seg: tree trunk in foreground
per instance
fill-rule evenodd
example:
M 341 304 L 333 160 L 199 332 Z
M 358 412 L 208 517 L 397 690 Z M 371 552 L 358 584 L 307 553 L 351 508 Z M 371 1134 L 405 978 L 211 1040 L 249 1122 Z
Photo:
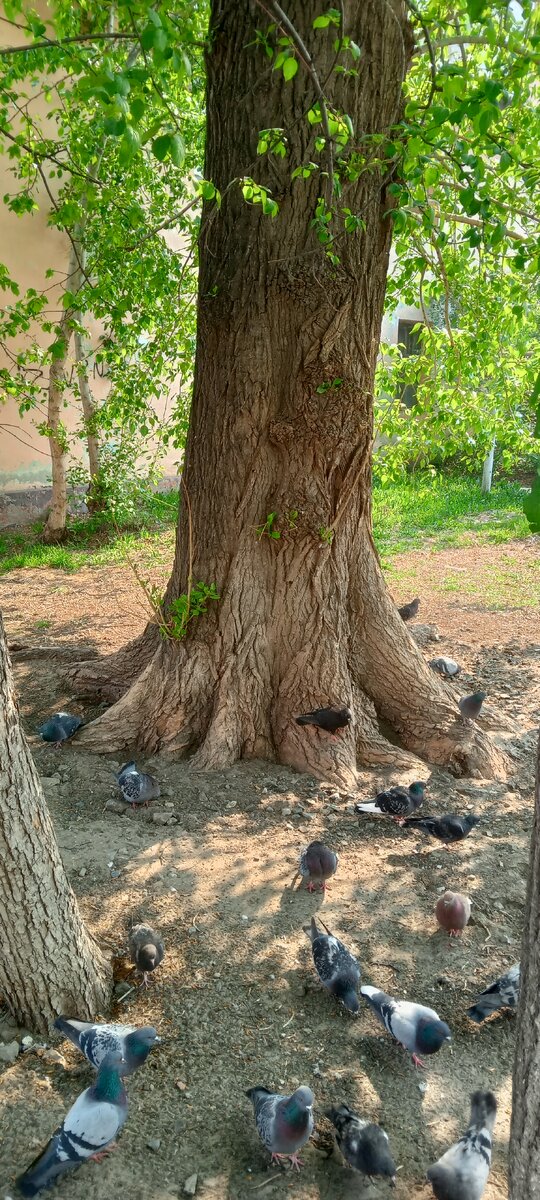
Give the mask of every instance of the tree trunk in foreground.
M 536 776 L 535 803 L 521 961 L 520 998 L 517 1019 L 517 1031 L 513 1081 L 513 1101 L 510 1146 L 510 1179 L 509 1200 L 537 1200 L 540 1193 L 540 743 L 539 739 Z
M 67 1013 L 85 1019 L 107 1009 L 110 994 L 111 970 L 100 949 L 85 928 L 64 871 L 51 821 L 31 754 L 20 726 L 12 674 L 2 620 L 0 616 L 0 844 L 0 991 L 10 1010 L 23 1025 L 46 1033 L 59 1013 Z
M 322 132 L 304 119 L 316 99 L 312 78 L 301 62 L 294 80 L 287 84 L 254 42 L 254 30 L 264 22 L 259 7 L 248 0 L 213 0 L 208 56 L 206 174 L 224 194 L 220 211 L 205 205 L 201 234 L 197 348 L 194 397 L 183 477 L 189 503 L 182 504 L 174 569 L 164 606 L 188 590 L 188 579 L 215 585 L 220 597 L 204 617 L 194 619 L 183 642 L 162 641 L 155 626 L 114 659 L 74 669 L 70 678 L 79 691 L 96 692 L 119 701 L 79 736 L 85 747 L 110 751 L 137 741 L 145 750 L 196 748 L 195 765 L 221 768 L 241 757 L 271 758 L 331 778 L 354 782 L 357 753 L 365 763 L 411 766 L 415 760 L 384 738 L 377 719 L 390 723 L 404 747 L 423 757 L 488 777 L 503 770 L 501 755 L 476 726 L 464 724 L 449 694 L 426 665 L 387 592 L 372 541 L 370 511 L 373 388 L 391 236 L 388 162 L 362 171 L 354 182 L 345 183 L 340 202 L 365 221 L 365 229 L 338 239 L 339 266 L 332 264 L 311 228 L 318 199 L 329 185 L 316 170 L 308 180 L 290 179 L 293 168 L 316 157 L 312 140 Z M 313 0 L 290 0 L 286 10 L 312 55 L 335 108 L 351 115 L 361 151 L 374 158 L 377 152 L 362 136 L 387 132 L 399 118 L 411 40 L 404 0 L 347 0 L 344 30 L 362 49 L 358 78 L 332 74 L 335 32 L 312 30 L 321 5 Z M 352 706 L 355 727 L 336 740 L 294 723 L 294 714 L 328 704 Z M 270 188 L 281 209 L 276 220 L 262 214 L 260 205 L 246 203 L 235 181 L 247 175 Z M 256 155 L 259 130 L 282 127 L 289 142 L 287 158 Z

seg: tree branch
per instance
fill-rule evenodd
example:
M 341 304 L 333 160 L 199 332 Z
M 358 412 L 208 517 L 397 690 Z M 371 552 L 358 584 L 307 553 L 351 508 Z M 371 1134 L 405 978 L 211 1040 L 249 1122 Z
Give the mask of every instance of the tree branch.
M 74 35 L 61 39 L 45 39 L 30 44 L 4 48 L 0 49 L 0 57 L 7 57 L 20 53 L 28 53 L 34 50 L 56 48 L 62 48 L 68 44 L 114 40 L 133 40 L 133 34 L 129 32 L 104 32 L 100 33 Z

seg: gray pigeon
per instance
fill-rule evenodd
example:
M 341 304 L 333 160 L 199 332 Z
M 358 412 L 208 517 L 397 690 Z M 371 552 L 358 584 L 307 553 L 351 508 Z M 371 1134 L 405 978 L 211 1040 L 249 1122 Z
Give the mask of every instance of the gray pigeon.
M 300 725 L 312 725 L 329 733 L 333 736 L 337 736 L 337 731 L 349 725 L 352 719 L 352 713 L 349 708 L 337 709 L 328 707 L 312 711 L 295 718 L 296 723 Z
M 90 1158 L 98 1159 L 117 1136 L 127 1118 L 127 1097 L 120 1074 L 123 1059 L 118 1052 L 112 1052 L 102 1061 L 95 1084 L 81 1093 L 67 1114 L 62 1124 L 55 1132 L 45 1149 L 16 1181 L 16 1185 L 24 1197 L 34 1197 L 43 1189 L 50 1187 L 59 1176 L 68 1171 L 75 1169 Z
M 447 1024 L 441 1020 L 434 1010 L 412 1002 L 395 999 L 372 986 L 362 986 L 359 991 L 365 997 L 378 1018 L 392 1037 L 410 1053 L 414 1064 L 423 1068 L 424 1064 L 419 1057 L 420 1054 L 430 1055 L 436 1053 L 445 1042 L 451 1041 L 451 1033 Z
M 398 612 L 404 622 L 408 622 L 416 616 L 418 612 L 420 604 L 420 599 L 417 597 L 410 602 L 398 608 Z
M 313 1130 L 313 1109 L 314 1097 L 309 1087 L 302 1086 L 289 1096 L 273 1093 L 262 1085 L 247 1090 L 246 1094 L 253 1103 L 257 1130 L 264 1145 L 271 1153 L 272 1160 L 290 1157 L 292 1165 L 299 1169 L 302 1163 L 298 1156 L 299 1151 L 308 1140 Z
M 336 1107 L 332 1107 L 325 1112 L 325 1116 L 331 1121 L 336 1130 L 336 1139 L 341 1153 L 350 1166 L 371 1179 L 376 1176 L 390 1177 L 391 1182 L 395 1184 L 396 1168 L 389 1150 L 387 1134 L 379 1125 L 363 1120 L 344 1103 Z
M 119 786 L 123 799 L 127 802 L 133 804 L 143 804 L 147 805 L 149 801 L 160 797 L 160 787 L 158 781 L 151 775 L 139 772 L 134 761 L 130 761 L 123 766 L 117 777 Z
M 350 953 L 342 942 L 328 931 L 324 933 L 318 930 L 315 918 L 311 917 L 311 928 L 305 930 L 311 938 L 313 959 L 317 973 L 324 987 L 339 999 L 349 1011 L 356 1013 L 359 1008 L 357 989 L 360 981 L 361 973 L 357 959 Z
M 164 945 L 160 936 L 150 927 L 143 924 L 137 924 L 130 930 L 129 941 L 129 949 L 131 960 L 142 974 L 144 986 L 148 986 L 148 974 L 154 971 L 161 963 L 164 957 Z
M 480 1024 L 488 1017 L 505 1008 L 516 1008 L 518 1004 L 520 985 L 520 965 L 518 962 L 480 994 L 473 1005 L 467 1010 L 467 1014 L 474 1023 Z
M 493 1093 L 477 1091 L 471 1095 L 471 1109 L 469 1125 L 460 1139 L 446 1151 L 436 1163 L 427 1170 L 427 1178 L 431 1184 L 436 1200 L 480 1200 L 484 1193 L 490 1170 L 492 1150 L 492 1136 L 497 1107 L 496 1099 Z
M 458 706 L 463 717 L 470 719 L 475 719 L 480 713 L 484 701 L 488 693 L 480 691 L 458 699 Z
M 93 1067 L 99 1068 L 106 1055 L 112 1051 L 120 1052 L 125 1064 L 120 1071 L 123 1076 L 129 1075 L 143 1065 L 152 1047 L 161 1041 L 153 1027 L 144 1027 L 138 1028 L 131 1025 L 84 1022 L 60 1016 L 55 1021 L 55 1028 L 62 1032 L 78 1048 Z
M 83 724 L 82 719 L 76 716 L 64 712 L 60 712 L 55 714 L 37 729 L 37 731 L 45 742 L 55 744 L 60 747 L 64 741 L 69 740 Z
M 475 825 L 479 823 L 480 817 L 470 813 L 464 817 L 460 817 L 454 814 L 448 814 L 441 817 L 408 818 L 403 821 L 403 826 L 418 829 L 441 841 L 447 845 L 464 839 Z
M 429 666 L 438 673 L 445 677 L 450 678 L 456 677 L 461 671 L 461 667 L 455 660 L 442 656 L 429 661 Z
M 313 892 L 317 883 L 323 893 L 326 889 L 328 880 L 335 874 L 339 861 L 338 855 L 323 843 L 319 841 L 314 841 L 301 851 L 299 866 L 299 871 L 302 877 L 308 880 L 307 885 L 307 890 Z
M 414 782 L 409 787 L 401 786 L 396 786 L 377 794 L 373 802 L 358 803 L 354 806 L 356 812 L 378 812 L 390 816 L 399 824 L 403 824 L 403 819 L 416 811 L 422 805 L 426 784 L 422 782 Z

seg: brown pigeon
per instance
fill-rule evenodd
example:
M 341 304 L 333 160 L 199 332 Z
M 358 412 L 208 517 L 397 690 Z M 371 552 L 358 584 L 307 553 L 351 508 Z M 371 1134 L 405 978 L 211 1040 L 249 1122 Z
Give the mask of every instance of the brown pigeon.
M 471 912 L 471 900 L 465 895 L 448 890 L 436 901 L 435 914 L 439 925 L 449 933 L 450 937 L 459 937 L 468 923 Z

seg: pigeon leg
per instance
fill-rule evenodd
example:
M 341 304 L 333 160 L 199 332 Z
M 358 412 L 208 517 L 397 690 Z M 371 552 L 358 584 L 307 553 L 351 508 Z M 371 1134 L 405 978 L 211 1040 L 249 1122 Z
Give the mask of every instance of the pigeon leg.
M 113 1142 L 104 1149 L 90 1156 L 93 1161 L 99 1162 L 103 1161 L 109 1153 L 113 1152 L 114 1150 L 118 1148 L 118 1142 Z
M 419 1067 L 423 1069 L 426 1069 L 423 1061 L 414 1053 L 412 1056 L 412 1061 L 415 1067 Z
M 462 930 L 458 929 L 450 929 L 449 932 L 449 936 L 455 938 L 462 936 Z
M 328 890 L 329 890 L 330 885 L 328 884 L 324 881 L 323 880 L 320 884 L 320 890 L 323 894 L 324 893 Z
M 301 1166 L 305 1164 L 303 1161 L 298 1155 L 298 1153 L 293 1153 L 295 1154 L 289 1155 L 292 1166 L 296 1168 L 299 1172 Z
M 315 892 L 316 888 L 315 889 L 315 884 L 310 880 L 306 886 L 306 888 L 310 893 Z

